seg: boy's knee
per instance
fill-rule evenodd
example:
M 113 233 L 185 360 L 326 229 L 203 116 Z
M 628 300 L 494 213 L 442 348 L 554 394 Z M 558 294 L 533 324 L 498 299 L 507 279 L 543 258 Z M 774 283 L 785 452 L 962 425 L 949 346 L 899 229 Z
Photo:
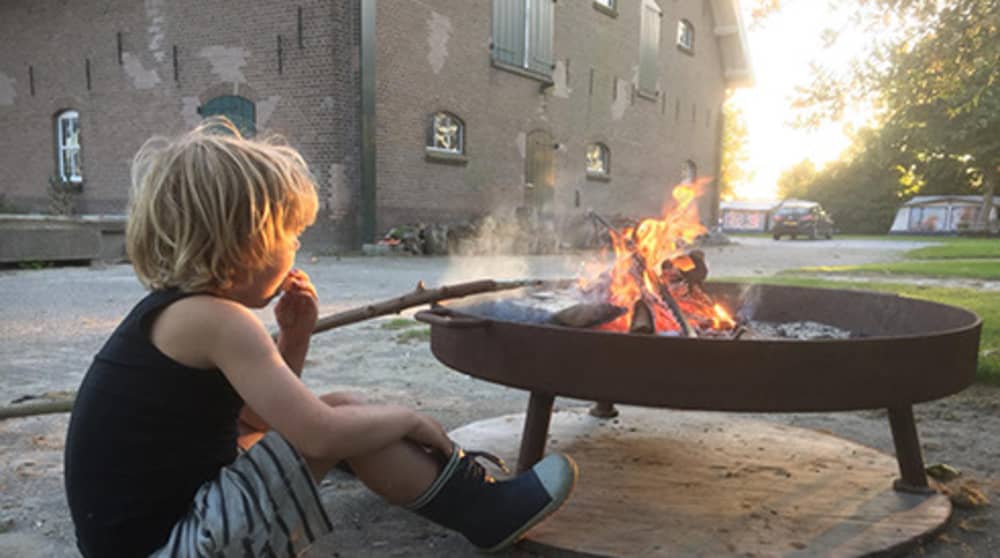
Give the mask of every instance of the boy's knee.
M 330 406 L 353 405 L 366 404 L 367 402 L 363 397 L 358 394 L 350 392 L 330 392 L 321 396 L 320 399 Z

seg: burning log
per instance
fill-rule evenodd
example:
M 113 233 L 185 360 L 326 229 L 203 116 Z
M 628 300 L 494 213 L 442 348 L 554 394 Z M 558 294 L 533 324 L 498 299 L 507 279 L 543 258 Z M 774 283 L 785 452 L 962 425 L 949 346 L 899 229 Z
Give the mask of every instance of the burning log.
M 738 340 L 749 330 L 743 325 L 739 325 L 733 329 L 730 335 L 730 339 L 734 340 Z
M 581 303 L 562 310 L 552 316 L 551 321 L 559 325 L 577 328 L 589 328 L 606 323 L 617 318 L 626 312 L 625 308 L 607 302 L 603 303 Z
M 669 277 L 674 274 L 678 275 L 680 279 L 698 290 L 703 292 L 702 286 L 708 275 L 708 270 L 703 251 L 695 249 L 674 258 L 664 261 L 661 265 L 661 269 L 663 276 Z
M 651 334 L 656 333 L 654 316 L 648 305 L 641 299 L 636 301 L 632 311 L 632 319 L 629 331 L 630 333 Z
M 683 335 L 687 337 L 696 337 L 697 335 L 688 322 L 684 314 L 667 287 L 664 287 L 660 279 L 652 274 L 648 268 L 646 260 L 638 249 L 635 237 L 638 228 L 633 229 L 631 236 L 625 236 L 606 220 L 591 209 L 587 214 L 593 219 L 608 229 L 609 233 L 615 238 L 621 238 L 630 253 L 633 260 L 632 272 L 636 277 L 637 284 L 642 285 L 647 283 L 647 279 L 653 283 L 661 285 L 658 293 L 653 293 L 659 296 L 680 328 Z M 650 320 L 652 324 L 652 333 L 655 333 L 655 320 L 647 306 L 646 311 L 650 316 Z M 634 308 L 633 317 L 637 314 Z
M 683 312 L 669 290 L 669 286 L 661 283 L 659 290 L 659 296 L 671 313 L 680 328 L 681 332 L 684 337 L 697 337 L 697 334 L 686 318 Z

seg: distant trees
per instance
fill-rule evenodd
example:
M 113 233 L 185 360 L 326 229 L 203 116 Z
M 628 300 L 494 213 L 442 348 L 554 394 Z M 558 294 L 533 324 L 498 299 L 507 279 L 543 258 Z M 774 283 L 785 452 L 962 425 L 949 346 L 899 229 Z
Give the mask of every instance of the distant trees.
M 886 206 L 891 199 L 893 206 L 917 193 L 982 193 L 989 205 L 1000 177 L 1000 3 L 995 0 L 838 0 L 853 7 L 852 25 L 869 33 L 871 49 L 865 58 L 854 61 L 848 74 L 839 77 L 818 66 L 812 84 L 803 88 L 796 104 L 802 111 L 801 122 L 806 125 L 839 119 L 850 102 L 870 102 L 877 111 L 877 128 L 859 134 L 848 160 L 820 170 L 813 182 L 803 186 L 788 175 L 789 187 L 802 188 L 836 214 L 838 225 L 848 228 L 844 213 L 833 209 L 839 204 L 860 216 L 851 228 L 892 221 Z M 831 31 L 825 34 L 833 44 L 838 33 Z
M 738 183 L 750 181 L 753 176 L 753 172 L 748 170 L 749 154 L 747 147 L 748 131 L 745 119 L 741 110 L 730 102 L 723 103 L 722 155 L 719 185 L 720 197 L 724 199 L 731 198 L 734 193 L 734 188 Z
M 857 136 L 855 143 L 840 161 L 834 162 L 819 170 L 808 160 L 801 162 L 781 175 L 778 181 L 778 190 L 782 196 L 818 201 L 833 217 L 839 230 L 860 233 L 885 233 L 890 227 L 900 200 L 897 178 L 900 173 L 891 164 L 891 153 L 879 140 L 878 134 L 870 130 L 865 130 Z

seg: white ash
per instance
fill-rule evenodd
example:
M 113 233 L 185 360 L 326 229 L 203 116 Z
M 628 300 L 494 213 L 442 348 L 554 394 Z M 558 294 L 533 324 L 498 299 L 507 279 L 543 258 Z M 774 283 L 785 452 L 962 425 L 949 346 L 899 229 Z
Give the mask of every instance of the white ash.
M 462 312 L 482 317 L 511 322 L 535 324 L 548 323 L 555 313 L 582 302 L 583 298 L 580 292 L 575 289 L 565 289 L 563 290 L 541 290 L 529 292 L 525 296 L 516 298 L 504 298 L 466 305 L 460 305 L 455 308 Z
M 748 339 L 785 339 L 808 340 L 833 339 L 848 339 L 854 336 L 851 331 L 841 329 L 830 325 L 812 321 L 786 322 L 782 323 L 758 321 L 751 321 L 746 325 L 748 332 L 741 338 Z

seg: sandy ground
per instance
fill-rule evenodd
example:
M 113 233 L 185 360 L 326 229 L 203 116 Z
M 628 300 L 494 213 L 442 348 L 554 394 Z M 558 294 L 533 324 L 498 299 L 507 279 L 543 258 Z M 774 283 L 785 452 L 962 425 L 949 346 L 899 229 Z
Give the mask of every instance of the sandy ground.
M 21 397 L 75 389 L 92 356 L 126 311 L 145 294 L 127 265 L 0 271 L 0 405 Z M 317 392 L 342 389 L 360 392 L 371 401 L 409 404 L 430 413 L 450 429 L 482 418 L 523 411 L 528 396 L 522 391 L 497 386 L 450 371 L 431 355 L 423 325 L 394 329 L 398 317 L 384 317 L 316 335 L 304 378 Z M 68 416 L 64 414 L 0 421 L 0 556 L 49 557 L 75 556 L 72 531 L 62 489 L 62 447 Z M 586 258 L 580 255 L 540 257 L 393 258 L 313 257 L 300 254 L 300 264 L 313 278 L 321 298 L 323 315 L 406 293 L 422 279 L 429 287 L 480 278 L 546 278 L 575 276 Z M 322 494 L 335 523 L 335 533 L 321 540 L 308 556 L 462 556 L 478 554 L 463 539 L 401 510 L 384 505 L 350 476 L 334 472 L 324 482 Z M 1000 492 L 1000 388 L 974 386 L 955 396 L 914 407 L 927 463 L 948 463 L 995 501 Z M 897 259 L 915 243 L 836 240 L 775 243 L 769 239 L 740 239 L 739 244 L 706 249 L 712 277 L 760 276 L 799 266 L 850 264 Z M 1000 556 L 1000 513 L 990 506 L 957 510 L 943 533 L 910 553 L 921 556 Z M 893 448 L 885 412 L 876 410 L 850 413 L 763 415 L 757 418 L 830 432 L 892 454 Z M 528 544 L 500 554 L 504 556 L 563 556 L 569 554 Z M 557 408 L 586 404 L 578 401 L 558 399 Z M 260 316 L 270 325 L 274 321 L 265 310 Z M 979 283 L 981 288 L 997 288 L 994 283 Z

